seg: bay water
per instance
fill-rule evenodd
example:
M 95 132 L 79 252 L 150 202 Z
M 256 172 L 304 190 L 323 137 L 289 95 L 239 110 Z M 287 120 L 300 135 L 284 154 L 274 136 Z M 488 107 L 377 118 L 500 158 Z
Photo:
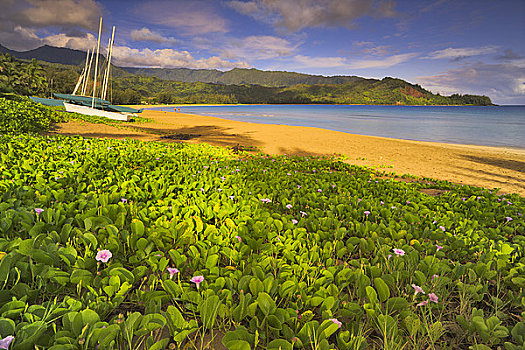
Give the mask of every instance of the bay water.
M 525 149 L 525 106 L 388 106 L 366 105 L 222 105 L 218 106 L 180 106 L 182 113 L 210 116 L 231 120 L 258 123 L 314 127 L 356 134 L 411 140 L 506 147 Z M 156 107 L 148 109 L 173 112 L 173 107 Z

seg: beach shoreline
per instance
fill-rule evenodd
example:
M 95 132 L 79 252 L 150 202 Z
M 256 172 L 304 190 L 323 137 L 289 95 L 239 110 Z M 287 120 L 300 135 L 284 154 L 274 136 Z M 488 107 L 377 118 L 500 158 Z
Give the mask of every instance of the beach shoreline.
M 145 110 L 141 116 L 151 119 L 152 123 L 138 124 L 120 124 L 119 127 L 75 121 L 57 125 L 55 133 L 67 135 L 80 135 L 89 137 L 132 138 L 148 141 L 203 143 L 228 147 L 240 146 L 257 149 L 264 153 L 278 155 L 343 155 L 348 163 L 376 168 L 377 170 L 449 181 L 455 183 L 490 188 L 499 188 L 506 193 L 517 193 L 525 197 L 525 149 L 487 146 L 454 144 L 396 139 L 374 136 L 367 136 L 312 127 L 252 123 L 228 120 L 214 117 L 180 113 Z

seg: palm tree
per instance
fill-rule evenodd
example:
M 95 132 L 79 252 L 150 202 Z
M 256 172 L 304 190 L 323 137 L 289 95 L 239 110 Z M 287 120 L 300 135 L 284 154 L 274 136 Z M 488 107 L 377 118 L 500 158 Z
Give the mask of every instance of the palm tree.
M 45 72 L 35 59 L 32 59 L 30 63 L 26 65 L 26 66 L 23 72 L 22 80 L 25 82 L 27 90 L 29 94 L 35 94 L 41 92 L 45 92 L 47 80 L 45 76 Z

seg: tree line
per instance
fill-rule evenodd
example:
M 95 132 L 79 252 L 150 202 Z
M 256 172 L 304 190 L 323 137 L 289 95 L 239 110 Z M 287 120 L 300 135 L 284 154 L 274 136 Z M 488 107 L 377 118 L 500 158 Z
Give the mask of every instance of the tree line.
M 455 94 L 450 96 L 443 96 L 429 92 L 418 85 L 409 83 L 403 80 L 388 77 L 381 80 L 360 78 L 337 84 L 298 84 L 284 87 L 243 84 L 239 85 L 196 82 L 185 82 L 166 80 L 151 76 L 143 76 L 131 73 L 118 67 L 113 67 L 113 76 L 110 81 L 109 98 L 114 104 L 232 104 L 240 103 L 249 104 L 361 104 L 412 105 L 492 105 L 490 98 L 485 96 Z M 37 61 L 20 61 L 7 54 L 0 54 L 0 93 L 13 93 L 23 95 L 34 95 L 44 97 L 51 97 L 53 93 L 72 93 L 81 71 L 81 66 L 75 66 Z

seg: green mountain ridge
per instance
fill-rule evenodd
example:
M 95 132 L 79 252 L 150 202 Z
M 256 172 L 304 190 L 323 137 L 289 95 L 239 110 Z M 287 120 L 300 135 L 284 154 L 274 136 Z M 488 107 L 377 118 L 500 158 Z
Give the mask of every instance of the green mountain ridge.
M 428 91 L 416 84 L 412 84 L 401 79 L 387 77 L 380 80 L 349 76 L 324 77 L 299 73 L 236 68 L 229 71 L 184 69 L 126 68 L 113 66 L 110 88 L 110 99 L 117 104 L 134 104 L 149 103 L 166 104 L 216 103 L 231 104 L 239 103 L 254 104 L 349 104 L 422 105 L 493 105 L 489 97 L 473 95 L 460 95 L 442 96 Z M 26 61 L 31 53 L 41 54 L 40 58 L 49 56 L 52 51 L 56 54 L 69 53 L 61 59 L 53 59 L 62 63 L 52 63 L 34 57 L 31 63 L 16 60 L 9 54 L 0 54 L 4 68 L 0 75 L 0 91 L 43 96 L 51 96 L 53 92 L 71 93 L 83 67 L 85 56 L 81 51 L 57 48 L 48 46 L 26 52 Z M 82 54 L 84 58 L 77 64 L 64 64 L 70 59 L 79 59 Z M 39 82 L 36 86 L 35 76 Z
M 86 52 L 67 48 L 62 48 L 46 45 L 37 48 L 32 50 L 24 51 L 17 51 L 6 48 L 0 44 L 0 53 L 6 53 L 16 58 L 28 60 L 35 59 L 48 62 L 70 65 L 79 65 L 85 63 Z
M 189 82 L 197 82 L 214 83 L 230 85 L 240 85 L 245 84 L 275 87 L 281 87 L 302 84 L 312 85 L 315 84 L 342 84 L 362 80 L 365 78 L 353 76 L 332 76 L 312 75 L 300 73 L 283 71 L 264 71 L 253 68 L 249 69 L 241 68 L 237 68 L 227 71 L 200 69 L 174 68 L 137 68 L 123 67 L 121 68 L 131 73 L 143 76 L 152 76 L 165 80 Z

